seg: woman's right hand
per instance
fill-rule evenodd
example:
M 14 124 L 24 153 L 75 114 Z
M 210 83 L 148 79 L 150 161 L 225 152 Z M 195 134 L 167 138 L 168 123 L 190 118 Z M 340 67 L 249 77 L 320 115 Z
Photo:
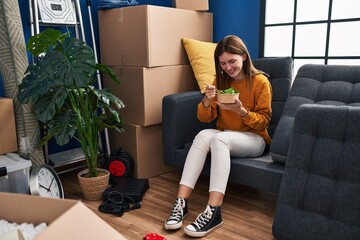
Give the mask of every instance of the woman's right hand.
M 204 106 L 205 107 L 209 107 L 210 105 L 211 100 L 214 98 L 215 98 L 216 94 L 216 90 L 215 86 L 211 85 L 207 85 L 205 89 L 205 93 L 204 98 L 202 102 Z

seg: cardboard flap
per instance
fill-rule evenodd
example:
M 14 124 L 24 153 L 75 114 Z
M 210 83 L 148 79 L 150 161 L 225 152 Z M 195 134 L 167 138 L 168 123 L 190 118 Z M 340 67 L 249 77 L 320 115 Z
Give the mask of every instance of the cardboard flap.
M 10 222 L 23 223 L 28 223 L 39 224 L 43 222 L 50 223 L 76 203 L 77 201 L 73 200 L 69 200 L 46 198 L 37 196 L 33 196 L 24 194 L 8 193 L 0 193 L 0 218 L 5 219 Z
M 4 193 L 0 192 L 0 219 L 4 219 L 8 221 L 20 224 L 23 223 L 31 223 L 35 225 L 45 222 L 48 226 L 45 230 L 37 235 L 35 239 L 38 240 L 77 240 L 81 239 L 92 240 L 106 239 L 117 240 L 121 240 L 125 238 L 80 201 L 65 199 L 56 199 L 22 194 L 8 193 Z
M 35 240 L 49 240 L 80 239 L 110 239 L 117 240 L 126 239 L 114 229 L 93 212 L 86 206 L 82 202 L 78 202 L 53 222 L 50 224 L 51 231 L 46 230 L 38 235 Z

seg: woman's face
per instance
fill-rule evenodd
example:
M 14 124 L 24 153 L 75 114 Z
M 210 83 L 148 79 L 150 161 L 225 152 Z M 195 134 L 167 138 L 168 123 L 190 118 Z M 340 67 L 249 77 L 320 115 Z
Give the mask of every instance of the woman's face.
M 242 70 L 243 66 L 243 62 L 246 58 L 246 54 L 241 55 L 228 53 L 229 52 L 224 52 L 223 54 L 219 56 L 219 62 L 222 69 L 224 71 L 232 78 L 237 79 L 241 79 L 241 78 L 243 74 Z

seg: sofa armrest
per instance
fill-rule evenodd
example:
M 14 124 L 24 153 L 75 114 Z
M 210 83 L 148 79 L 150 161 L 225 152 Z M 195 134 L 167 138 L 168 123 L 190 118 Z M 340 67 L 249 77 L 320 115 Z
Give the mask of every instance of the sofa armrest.
M 360 196 L 359 192 L 360 186 L 360 163 L 359 159 L 360 149 L 360 107 L 340 105 L 302 104 L 296 111 L 284 174 L 282 180 L 272 230 L 276 239 L 325 239 L 329 240 L 346 239 L 358 239 L 360 235 L 360 227 L 359 208 Z
M 203 129 L 208 128 L 215 128 L 215 122 L 209 123 L 201 123 L 197 118 L 197 106 L 204 96 L 198 91 L 189 91 L 191 92 L 186 92 L 168 95 L 163 98 L 162 103 L 162 119 L 163 141 L 164 161 L 166 165 L 182 168 L 183 163 L 176 163 L 176 150 L 184 148 L 186 143 L 191 143 L 198 132 Z

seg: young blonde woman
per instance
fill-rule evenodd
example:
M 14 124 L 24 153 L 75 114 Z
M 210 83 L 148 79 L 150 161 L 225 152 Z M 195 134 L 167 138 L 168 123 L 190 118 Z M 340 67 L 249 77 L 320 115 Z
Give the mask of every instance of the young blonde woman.
M 171 213 L 165 224 L 166 230 L 175 230 L 182 227 L 184 219 L 188 212 L 188 200 L 203 168 L 207 155 L 211 151 L 211 168 L 210 173 L 209 196 L 205 210 L 190 224 L 184 228 L 185 234 L 194 237 L 201 237 L 205 236 L 223 223 L 221 213 L 221 209 L 231 167 L 230 157 L 254 157 L 262 155 L 266 146 L 271 140 L 267 131 L 272 111 L 271 107 L 272 93 L 271 86 L 265 74 L 254 67 L 246 46 L 239 37 L 231 35 L 224 38 L 218 42 L 214 54 L 216 76 L 213 84 L 206 87 L 206 91 L 202 100 L 198 105 L 197 113 L 198 119 L 202 122 L 210 122 L 217 118 L 216 129 L 204 129 L 197 134 L 187 156 L 183 171 L 177 196 Z M 216 98 L 217 90 L 224 90 L 231 87 L 239 92 L 239 97 L 234 104 L 225 104 L 217 103 Z

